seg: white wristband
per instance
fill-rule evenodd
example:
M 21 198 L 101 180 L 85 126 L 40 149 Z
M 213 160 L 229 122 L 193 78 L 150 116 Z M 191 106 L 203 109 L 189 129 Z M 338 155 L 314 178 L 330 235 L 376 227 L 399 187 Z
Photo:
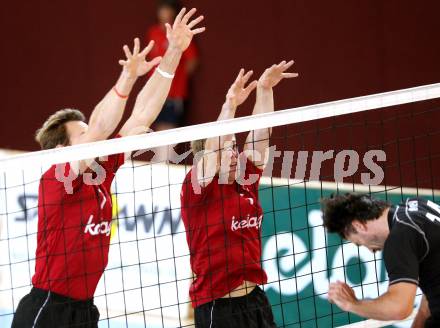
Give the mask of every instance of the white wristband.
M 159 74 L 163 76 L 164 78 L 173 79 L 175 75 L 174 74 L 170 74 L 166 72 L 165 72 L 158 67 L 157 66 L 156 70 Z

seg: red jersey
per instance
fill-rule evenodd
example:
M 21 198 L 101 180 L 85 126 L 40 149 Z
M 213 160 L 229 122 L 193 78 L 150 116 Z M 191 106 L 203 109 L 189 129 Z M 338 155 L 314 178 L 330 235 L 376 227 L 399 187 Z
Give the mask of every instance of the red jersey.
M 78 175 L 72 182 L 71 188 L 65 188 L 64 183 L 59 181 L 62 174 L 68 178 L 71 169 L 70 164 L 54 166 L 44 173 L 40 181 L 38 203 L 38 226 L 35 273 L 32 279 L 33 286 L 41 289 L 48 290 L 78 300 L 86 300 L 92 298 L 100 278 L 103 273 L 108 261 L 112 215 L 112 203 L 110 191 L 111 185 L 117 170 L 124 162 L 124 154 L 110 155 L 107 161 L 99 162 L 105 171 L 105 178 L 100 185 L 85 184 L 83 175 Z
M 176 70 L 169 94 L 168 98 L 186 99 L 188 92 L 188 75 L 186 69 L 186 65 L 189 60 L 197 59 L 197 50 L 193 42 L 187 49 L 183 54 L 180 62 Z M 155 45 L 148 55 L 149 59 L 164 55 L 168 47 L 168 41 L 166 37 L 166 31 L 162 25 L 155 25 L 148 30 L 146 37 L 146 44 L 151 40 L 155 40 Z M 151 74 L 155 71 L 153 70 L 150 74 Z
M 267 283 L 267 276 L 261 266 L 261 239 L 260 235 L 263 213 L 258 198 L 258 186 L 262 171 L 256 167 L 251 161 L 247 160 L 246 166 L 245 179 L 251 174 L 259 176 L 256 182 L 250 185 L 240 185 L 235 180 L 233 184 L 219 184 L 217 175 L 210 184 L 201 189 L 201 194 L 195 193 L 191 183 L 191 170 L 187 175 L 182 187 L 181 200 L 181 210 L 190 252 L 191 268 L 196 276 L 190 288 L 190 296 L 194 307 L 198 306 L 224 296 L 239 286 L 246 280 L 259 284 Z

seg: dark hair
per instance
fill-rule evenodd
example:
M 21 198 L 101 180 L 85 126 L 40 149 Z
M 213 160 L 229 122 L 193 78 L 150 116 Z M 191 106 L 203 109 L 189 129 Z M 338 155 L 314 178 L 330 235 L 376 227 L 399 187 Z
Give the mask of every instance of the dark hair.
M 176 0 L 158 0 L 157 3 L 157 7 L 158 9 L 164 7 L 169 7 L 173 9 L 177 15 L 183 7 L 180 1 Z
M 374 220 L 380 217 L 380 216 L 386 208 L 390 206 L 387 202 L 373 198 L 367 195 L 347 193 L 343 195 L 332 195 L 328 198 L 323 198 L 321 201 L 323 212 L 323 222 L 328 231 L 334 233 L 338 233 L 342 238 L 346 238 L 349 233 L 356 232 L 351 223 L 355 220 L 365 223 L 370 220 Z
M 40 145 L 42 149 L 50 149 L 54 148 L 58 145 L 64 145 L 64 146 L 69 144 L 69 137 L 66 128 L 65 123 L 72 121 L 80 121 L 85 122 L 85 117 L 83 113 L 77 110 L 73 109 L 63 109 L 58 111 L 52 115 L 46 120 L 41 128 L 37 130 L 35 138 Z

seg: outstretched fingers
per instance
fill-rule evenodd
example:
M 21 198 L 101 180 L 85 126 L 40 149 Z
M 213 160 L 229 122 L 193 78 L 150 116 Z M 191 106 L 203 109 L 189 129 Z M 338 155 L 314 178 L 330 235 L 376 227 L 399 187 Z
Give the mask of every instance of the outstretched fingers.
M 252 82 L 245 88 L 246 97 L 247 95 L 248 97 L 250 93 L 254 90 L 255 90 L 258 84 L 258 81 L 256 80 Z
M 290 68 L 291 68 L 294 63 L 294 61 L 292 60 L 288 62 L 284 61 L 280 62 L 277 66 L 276 64 L 276 71 L 284 78 L 294 78 L 298 76 L 300 74 L 296 73 L 284 73 Z
M 252 70 L 245 73 L 245 69 L 241 68 L 243 69 L 240 69 L 239 73 L 237 76 L 237 77 L 234 82 L 234 86 L 241 89 L 244 89 L 245 84 L 247 83 L 251 76 L 252 76 L 253 72 Z
M 174 28 L 179 24 L 181 23 L 182 19 L 185 14 L 186 10 L 186 8 L 182 8 L 178 15 L 176 17 L 174 22 L 173 27 Z
M 243 68 L 241 69 L 240 70 L 234 82 L 235 83 L 239 83 L 239 82 L 242 78 L 244 74 L 245 70 Z
M 166 23 L 165 25 L 166 31 L 166 35 L 168 39 L 169 37 L 170 36 L 172 32 L 172 28 L 170 24 Z
M 286 70 L 290 68 L 294 63 L 294 60 L 292 60 L 288 62 L 284 65 L 284 69 Z
M 191 29 L 202 21 L 203 21 L 204 17 L 202 14 L 201 16 L 200 16 L 188 23 L 188 27 Z
M 243 86 L 245 85 L 253 74 L 253 71 L 252 70 L 248 72 L 242 77 L 242 81 L 241 81 Z
M 196 8 L 192 8 L 189 12 L 184 15 L 181 21 L 181 23 L 187 25 L 190 18 L 195 14 L 197 10 Z
M 140 48 L 140 42 L 139 38 L 135 38 L 134 40 L 133 55 L 133 56 L 137 56 L 139 54 Z
M 140 54 L 143 58 L 145 58 L 147 54 L 151 51 L 154 46 L 154 42 L 152 39 L 149 43 L 143 50 Z
M 202 15 L 193 20 L 187 25 L 189 29 L 193 29 L 191 31 L 193 35 L 199 34 L 205 31 L 206 29 L 206 27 L 202 27 L 194 29 L 193 28 L 198 24 L 204 20 L 204 16 Z
M 285 78 L 294 78 L 299 76 L 299 74 L 297 73 L 282 73 L 282 77 Z
M 201 27 L 203 28 L 198 28 L 191 31 L 193 35 L 199 34 L 204 32 L 206 29 L 206 27 Z
M 190 11 L 186 12 L 186 8 L 183 8 L 177 16 L 175 20 L 173 25 L 173 29 L 177 27 L 178 25 L 182 24 L 187 26 L 191 31 L 193 35 L 199 34 L 205 31 L 207 27 L 202 27 L 194 29 L 193 28 L 198 24 L 204 20 L 204 16 L 202 15 L 199 16 L 193 20 L 189 21 L 193 17 L 197 10 L 196 8 L 192 8 Z M 171 33 L 172 29 L 167 27 L 167 33 Z
M 153 67 L 159 65 L 162 59 L 162 58 L 163 57 L 160 56 L 156 57 L 149 62 Z
M 277 65 L 275 66 L 280 69 L 281 69 L 286 65 L 286 61 L 284 60 Z
M 132 55 L 130 51 L 128 46 L 126 45 L 124 45 L 123 48 L 123 50 L 125 54 L 127 59 L 131 59 L 132 57 Z

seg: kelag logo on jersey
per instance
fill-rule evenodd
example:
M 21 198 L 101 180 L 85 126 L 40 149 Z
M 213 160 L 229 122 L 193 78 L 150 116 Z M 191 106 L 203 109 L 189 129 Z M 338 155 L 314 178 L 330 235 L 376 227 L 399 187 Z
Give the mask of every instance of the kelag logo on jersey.
M 258 229 L 260 228 L 263 217 L 262 216 L 256 217 L 250 217 L 249 215 L 244 219 L 237 219 L 234 217 L 232 217 L 231 228 L 232 231 L 236 231 L 240 229 L 253 228 Z

